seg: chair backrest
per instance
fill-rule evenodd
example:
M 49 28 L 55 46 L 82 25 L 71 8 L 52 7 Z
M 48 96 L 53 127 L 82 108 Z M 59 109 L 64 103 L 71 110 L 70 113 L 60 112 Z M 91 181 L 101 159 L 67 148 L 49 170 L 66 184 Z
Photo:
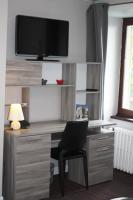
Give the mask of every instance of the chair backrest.
M 81 150 L 84 145 L 86 141 L 86 137 L 88 129 L 88 121 L 68 121 L 65 128 L 62 138 L 62 139 L 59 145 L 60 148 L 67 151 L 72 151 Z

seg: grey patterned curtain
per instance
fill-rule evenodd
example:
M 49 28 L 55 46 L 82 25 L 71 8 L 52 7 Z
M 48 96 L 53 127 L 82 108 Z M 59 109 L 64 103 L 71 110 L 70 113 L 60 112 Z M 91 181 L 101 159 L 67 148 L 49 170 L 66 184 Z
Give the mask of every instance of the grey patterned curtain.
M 102 90 L 101 99 L 101 107 L 102 119 L 104 116 L 103 117 L 104 94 L 104 86 L 105 68 L 106 59 L 107 43 L 108 25 L 108 9 L 109 5 L 108 4 L 98 3 L 99 4 L 94 4 L 89 7 L 87 11 L 87 42 L 86 61 L 89 62 L 101 62 L 102 64 L 102 69 L 101 92 Z

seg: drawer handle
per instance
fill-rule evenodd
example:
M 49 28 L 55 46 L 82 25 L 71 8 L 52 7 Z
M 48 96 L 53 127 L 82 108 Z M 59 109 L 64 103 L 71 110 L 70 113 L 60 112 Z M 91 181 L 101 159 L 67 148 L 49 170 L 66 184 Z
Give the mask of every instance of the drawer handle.
M 107 137 L 98 138 L 98 140 L 102 140 L 110 138 L 106 136 Z
M 106 151 L 110 149 L 109 147 L 104 147 L 106 148 L 98 149 L 97 152 L 99 152 Z
M 42 138 L 36 138 L 34 139 L 30 139 L 25 142 L 27 142 L 31 143 L 32 142 L 36 142 L 41 141 Z

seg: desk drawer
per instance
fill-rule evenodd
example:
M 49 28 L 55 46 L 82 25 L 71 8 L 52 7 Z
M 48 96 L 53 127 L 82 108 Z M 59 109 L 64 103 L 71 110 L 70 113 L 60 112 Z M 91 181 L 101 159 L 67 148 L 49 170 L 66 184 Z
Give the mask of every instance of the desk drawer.
M 40 176 L 40 178 L 49 176 L 50 178 L 50 162 L 46 161 L 48 162 L 43 163 L 45 162 L 36 163 L 27 165 L 19 166 L 16 167 L 16 181 L 25 181 L 29 179 L 33 179 L 34 180 L 39 178 Z
M 49 178 L 45 178 L 41 177 L 43 178 L 39 178 L 35 180 L 33 179 L 26 181 L 22 181 L 16 182 L 16 199 L 19 200 L 37 200 L 47 198 L 49 195 Z M 47 179 L 47 183 L 46 181 Z
M 20 152 L 16 154 L 16 166 L 20 166 L 36 163 L 41 162 L 45 162 L 49 160 L 50 160 L 50 149 L 51 148 L 47 147 L 46 148 L 34 150 L 35 151 Z
M 88 155 L 89 161 L 93 161 L 97 160 L 98 161 L 108 159 L 113 159 L 114 153 L 114 146 L 112 145 L 104 147 L 103 146 L 99 148 L 95 148 L 91 149 L 88 150 Z
M 108 167 L 104 166 L 100 168 L 98 169 L 100 170 L 91 171 L 88 175 L 88 176 L 89 185 L 92 185 L 100 183 L 107 181 L 112 180 L 113 174 L 113 168 Z
M 49 190 L 50 172 L 50 161 L 44 163 L 44 162 L 32 164 L 27 165 L 23 166 L 16 167 L 16 200 L 35 199 L 40 199 L 45 198 L 49 196 Z
M 110 133 L 106 134 L 98 134 L 94 136 L 90 136 L 88 140 L 87 145 L 89 149 L 104 147 L 108 146 L 112 146 L 114 143 L 114 133 Z
M 16 153 L 29 152 L 36 152 L 36 151 L 41 149 L 43 150 L 47 148 L 50 148 L 51 146 L 51 139 L 50 134 L 45 134 L 47 135 L 37 135 L 33 136 L 21 137 L 16 138 Z
M 44 163 L 48 161 L 50 162 L 50 154 L 51 146 L 50 135 L 46 135 L 42 136 L 38 135 L 37 136 L 23 137 L 17 138 L 16 143 L 16 156 L 15 158 L 16 162 L 16 166 L 23 166 L 36 163 L 44 162 Z

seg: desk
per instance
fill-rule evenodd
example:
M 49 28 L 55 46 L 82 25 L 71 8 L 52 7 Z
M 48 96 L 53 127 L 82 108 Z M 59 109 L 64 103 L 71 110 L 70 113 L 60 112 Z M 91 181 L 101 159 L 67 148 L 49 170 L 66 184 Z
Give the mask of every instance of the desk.
M 5 128 L 4 151 L 4 185 L 3 194 L 5 200 L 38 200 L 44 198 L 49 198 L 50 170 L 50 160 L 51 162 L 50 156 L 51 142 L 54 134 L 62 133 L 65 127 L 66 122 L 58 121 L 52 121 L 50 122 L 40 122 L 31 124 L 28 129 L 23 129 L 15 131 L 10 130 L 9 128 Z M 106 144 L 110 143 L 110 140 L 112 145 L 113 139 L 113 135 L 112 131 L 103 131 L 99 135 L 97 131 L 90 136 L 88 134 L 88 140 L 87 144 L 92 145 L 93 150 L 98 145 L 100 145 L 106 141 Z M 115 125 L 114 123 L 102 121 L 90 121 L 88 127 L 89 129 L 107 126 L 111 126 Z M 70 163 L 70 176 L 71 180 L 74 180 L 82 184 L 81 178 L 73 172 L 75 163 Z M 99 141 L 98 143 L 95 143 L 94 139 L 96 139 L 96 135 L 98 135 Z M 113 158 L 111 156 L 111 163 L 113 162 Z M 78 173 L 82 174 L 82 169 Z M 101 150 L 105 152 L 105 148 Z M 112 150 L 113 152 L 113 146 L 111 146 Z M 104 133 L 106 135 L 103 137 Z M 60 139 L 58 137 L 58 142 Z

